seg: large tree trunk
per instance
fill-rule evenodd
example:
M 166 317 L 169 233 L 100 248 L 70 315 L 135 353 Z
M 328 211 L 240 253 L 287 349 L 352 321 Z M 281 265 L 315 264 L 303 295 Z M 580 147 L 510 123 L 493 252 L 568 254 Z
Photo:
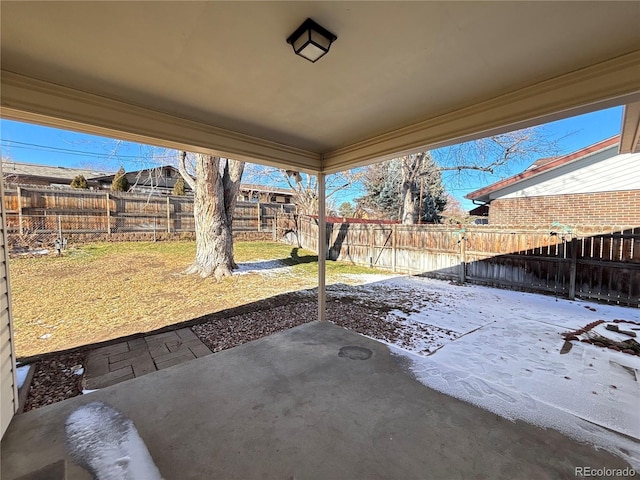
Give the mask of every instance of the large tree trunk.
M 416 224 L 418 217 L 418 199 L 414 198 L 414 185 L 418 176 L 421 162 L 421 157 L 409 156 L 404 159 L 402 166 L 402 181 L 401 185 L 402 205 L 402 224 Z
M 402 192 L 403 198 L 403 207 L 402 224 L 415 224 L 417 220 L 418 214 L 418 201 L 413 198 L 413 193 L 410 185 L 403 184 Z
M 194 211 L 196 242 L 196 254 L 194 263 L 184 272 L 190 274 L 198 274 L 202 277 L 214 276 L 218 281 L 226 276 L 230 276 L 233 269 L 238 268 L 234 261 L 233 248 L 232 221 L 244 165 L 245 163 L 203 154 L 196 154 L 196 178 L 185 179 L 194 183 Z

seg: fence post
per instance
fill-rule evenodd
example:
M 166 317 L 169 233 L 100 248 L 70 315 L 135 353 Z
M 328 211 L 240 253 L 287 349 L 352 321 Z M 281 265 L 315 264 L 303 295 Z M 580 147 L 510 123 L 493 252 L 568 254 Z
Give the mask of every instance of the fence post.
M 277 241 L 277 211 L 275 211 L 274 214 L 272 226 L 273 232 L 273 240 L 274 242 Z
M 396 262 L 397 262 L 396 258 L 397 248 L 397 224 L 392 224 L 392 272 L 395 273 L 397 269 Z
M 17 193 L 18 209 L 19 231 L 20 235 L 23 235 L 23 213 L 22 202 L 21 187 L 17 185 Z
M 261 206 L 259 201 L 257 204 L 257 222 L 258 226 L 257 231 L 260 232 L 261 232 L 261 220 L 262 222 L 261 215 Z
M 170 197 L 171 196 L 167 195 L 167 232 L 170 233 L 171 233 L 171 221 L 170 202 Z
M 570 273 L 568 295 L 569 300 L 575 300 L 576 281 L 577 265 L 577 260 L 578 246 L 576 238 L 572 238 L 570 246 L 571 252 L 570 269 Z
M 111 235 L 111 219 L 110 200 L 110 196 L 109 192 L 106 192 L 106 204 L 107 224 L 107 231 L 108 235 Z
M 466 232 L 463 231 L 459 237 L 460 245 L 460 270 L 459 279 L 460 283 L 466 283 Z
M 369 232 L 369 243 L 370 251 L 369 264 L 370 268 L 373 268 L 374 264 L 373 265 L 373 260 L 375 256 L 374 237 L 374 226 L 370 225 L 368 230 Z

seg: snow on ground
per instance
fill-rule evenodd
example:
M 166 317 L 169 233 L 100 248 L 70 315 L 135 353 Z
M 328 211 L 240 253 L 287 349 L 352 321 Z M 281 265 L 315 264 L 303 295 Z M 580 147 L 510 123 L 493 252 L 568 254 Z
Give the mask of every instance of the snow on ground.
M 16 375 L 17 387 L 19 390 L 23 386 L 27 376 L 31 367 L 31 365 L 24 365 L 20 366 L 17 366 L 16 371 Z
M 266 276 L 285 275 L 292 275 L 292 267 L 287 265 L 280 260 L 255 260 L 257 261 L 238 264 L 238 269 L 233 272 L 237 275 L 254 274 L 258 274 Z
M 558 299 L 553 297 L 470 285 L 459 286 L 447 282 L 417 277 L 403 277 L 358 287 L 362 295 L 402 306 L 388 315 L 401 321 L 406 332 L 391 350 L 409 359 L 413 375 L 426 386 L 471 403 L 512 420 L 522 420 L 546 428 L 552 428 L 574 438 L 608 450 L 626 459 L 636 470 L 640 469 L 640 357 L 574 341 L 569 352 L 560 354 L 564 341 L 561 334 L 601 319 L 608 321 L 615 319 L 640 321 L 640 309 Z
M 397 274 L 342 274 L 338 277 L 343 281 L 349 283 L 354 283 L 363 284 L 381 281 L 400 276 Z

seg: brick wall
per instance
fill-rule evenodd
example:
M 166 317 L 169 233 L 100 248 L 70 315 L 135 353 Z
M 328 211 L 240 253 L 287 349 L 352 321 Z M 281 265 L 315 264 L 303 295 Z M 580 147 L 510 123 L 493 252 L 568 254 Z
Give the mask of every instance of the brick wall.
M 630 191 L 608 192 L 515 198 L 496 199 L 491 202 L 489 210 L 489 224 L 548 225 L 554 222 L 570 225 L 580 224 L 599 225 L 640 225 L 640 189 Z

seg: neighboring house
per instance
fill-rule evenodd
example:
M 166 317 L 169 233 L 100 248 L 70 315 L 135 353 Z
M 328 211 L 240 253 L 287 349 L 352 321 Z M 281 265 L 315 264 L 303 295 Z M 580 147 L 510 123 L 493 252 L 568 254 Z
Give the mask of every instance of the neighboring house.
M 100 183 L 91 179 L 106 173 L 95 170 L 63 167 L 35 164 L 23 163 L 2 159 L 2 165 L 3 181 L 6 187 L 10 187 L 16 185 L 31 185 L 48 186 L 66 188 L 70 188 L 70 183 L 76 176 L 80 175 L 84 176 L 87 181 L 89 188 L 96 189 L 100 188 Z
M 129 191 L 133 193 L 153 193 L 157 192 L 161 193 L 170 194 L 172 191 L 176 182 L 181 176 L 177 168 L 170 166 L 159 166 L 159 167 L 143 169 L 135 171 L 126 172 L 125 175 L 130 186 Z M 99 182 L 102 189 L 110 189 L 116 173 L 103 174 L 91 180 Z M 189 186 L 185 183 L 185 190 L 190 191 Z
M 92 170 L 23 163 L 3 160 L 2 165 L 5 186 L 10 187 L 21 185 L 47 186 L 61 188 L 70 188 L 71 181 L 78 175 L 84 175 L 91 190 L 109 190 L 116 173 L 103 172 Z M 181 177 L 177 168 L 170 166 L 159 167 L 128 172 L 125 174 L 130 186 L 129 192 L 136 193 L 146 193 L 171 194 L 176 181 Z M 238 198 L 239 201 L 246 201 L 266 203 L 293 204 L 293 193 L 289 190 L 270 186 L 251 184 L 242 184 Z M 185 190 L 190 193 L 190 186 L 185 183 Z
M 567 155 L 539 160 L 521 173 L 470 193 L 465 197 L 480 205 L 487 205 L 489 224 L 547 225 L 556 222 L 563 224 L 620 225 L 640 225 L 640 153 L 619 154 L 620 136 L 618 135 Z
M 292 190 L 256 184 L 241 184 L 240 192 L 238 198 L 239 201 L 245 201 L 265 203 L 272 203 L 289 204 L 294 203 Z

